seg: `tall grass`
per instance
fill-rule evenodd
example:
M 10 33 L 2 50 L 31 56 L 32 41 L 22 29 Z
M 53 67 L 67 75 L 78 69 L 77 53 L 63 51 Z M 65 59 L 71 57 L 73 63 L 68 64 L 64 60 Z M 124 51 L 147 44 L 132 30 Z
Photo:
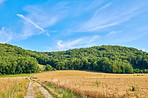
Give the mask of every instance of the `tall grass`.
M 25 96 L 28 86 L 29 82 L 30 81 L 24 78 L 6 78 L 2 79 L 1 77 L 0 82 L 0 98 L 19 98 L 17 97 L 22 98 Z

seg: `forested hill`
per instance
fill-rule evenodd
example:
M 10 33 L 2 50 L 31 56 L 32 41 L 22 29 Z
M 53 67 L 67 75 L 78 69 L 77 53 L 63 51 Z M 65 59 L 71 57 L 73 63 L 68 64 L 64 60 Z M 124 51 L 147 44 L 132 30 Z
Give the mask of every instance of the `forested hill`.
M 54 70 L 55 67 L 58 70 L 69 70 L 73 69 L 78 70 L 90 70 L 99 72 L 120 73 L 132 73 L 134 72 L 139 73 L 148 73 L 148 53 L 137 49 L 133 48 L 118 46 L 109 46 L 111 45 L 105 46 L 96 46 L 89 48 L 71 49 L 66 51 L 52 52 L 39 52 L 27 50 L 22 49 L 22 48 L 7 44 L 0 44 L 0 74 L 5 74 L 26 73 L 31 73 L 40 71 L 38 63 L 39 64 L 46 65 L 45 70 Z

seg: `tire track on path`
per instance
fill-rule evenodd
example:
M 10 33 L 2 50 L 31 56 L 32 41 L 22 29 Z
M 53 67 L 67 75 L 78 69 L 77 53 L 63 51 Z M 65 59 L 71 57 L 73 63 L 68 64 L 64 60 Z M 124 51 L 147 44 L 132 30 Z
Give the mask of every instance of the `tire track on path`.
M 32 75 L 30 75 L 29 79 L 30 81 L 27 92 L 26 96 L 23 97 L 26 98 L 36 98 L 36 94 L 35 93 L 33 85 L 32 87 L 33 81 L 31 79 Z M 46 98 L 53 98 L 51 94 L 49 94 L 49 93 L 44 87 L 39 84 L 40 83 L 35 82 L 35 83 L 37 86 L 39 90 L 44 96 Z
M 46 98 L 53 98 L 45 88 L 39 84 L 40 83 L 35 82 L 38 87 L 40 91 L 45 97 Z

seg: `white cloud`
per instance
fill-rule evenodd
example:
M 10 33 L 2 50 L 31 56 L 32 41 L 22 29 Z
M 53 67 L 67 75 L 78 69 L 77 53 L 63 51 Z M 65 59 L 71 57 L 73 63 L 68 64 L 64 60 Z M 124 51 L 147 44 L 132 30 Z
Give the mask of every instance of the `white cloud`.
M 62 39 L 61 41 L 60 39 L 57 43 L 59 49 L 72 48 L 74 48 L 75 45 L 79 45 L 80 43 L 84 43 L 82 41 L 84 40 L 81 38 L 79 39 L 78 39 L 71 41 L 63 43 Z
M 61 40 L 58 41 L 57 44 L 58 49 L 63 50 L 71 48 L 75 48 L 86 47 L 92 46 L 96 44 L 96 42 L 95 44 L 96 40 L 100 37 L 97 35 L 89 37 L 84 37 L 76 39 L 72 41 L 68 41 L 64 42 Z
M 50 34 L 43 28 L 43 27 L 46 27 L 45 28 L 50 26 L 54 24 L 55 20 L 55 18 L 54 18 L 49 21 L 45 19 L 47 18 L 43 19 L 45 18 L 40 18 L 35 14 L 34 18 L 31 13 L 31 16 L 30 15 L 29 13 L 28 17 L 33 17 L 31 18 L 36 19 L 36 18 L 39 20 L 34 20 L 37 22 L 35 22 L 29 18 L 25 17 L 25 16 L 20 14 L 16 14 L 16 15 L 25 20 L 24 23 L 24 25 L 22 31 L 23 33 L 18 36 L 18 38 L 26 39 L 27 38 L 34 35 L 44 33 L 49 37 L 50 37 Z M 42 28 L 40 25 L 42 25 L 43 26 Z M 54 31 L 50 31 L 48 32 L 52 32 Z M 46 20 L 47 23 L 45 23 Z M 36 10 L 35 12 L 37 13 Z M 43 25 L 41 24 L 44 23 Z M 44 15 L 43 17 L 45 17 Z
M 10 41 L 11 39 L 12 41 L 12 34 L 7 30 L 3 27 L 2 27 L 0 31 L 0 42 L 2 43 L 6 43 Z M 10 33 L 7 33 L 8 32 Z
M 93 38 L 92 36 L 88 42 L 91 43 L 95 41 L 95 40 L 99 38 L 99 36 L 98 35 L 94 35 Z
M 146 49 L 144 48 L 141 50 L 144 52 L 146 52 Z
M 46 34 L 49 38 L 50 36 L 50 34 L 46 32 Z
M 98 31 L 98 30 L 113 26 L 118 25 L 129 20 L 133 17 L 137 15 L 138 14 L 143 12 L 143 10 L 140 10 L 141 6 L 141 5 L 136 6 L 132 6 L 127 8 L 122 9 L 122 7 L 114 6 L 116 7 L 110 7 L 112 3 L 109 3 L 107 4 L 102 7 L 101 7 L 95 11 L 93 16 L 87 21 L 81 24 L 79 28 L 81 28 L 76 31 L 77 32 L 91 32 Z
M 41 32 L 37 34 L 45 33 L 47 36 L 50 37 L 50 34 L 45 29 L 38 25 L 30 19 L 24 16 L 24 15 L 21 15 L 21 14 L 15 14 L 26 21 L 36 27 L 36 28 L 39 29 Z M 24 33 L 23 36 L 20 36 L 24 38 L 34 35 L 32 29 L 33 29 L 32 26 L 30 26 L 26 23 L 28 27 L 25 27 L 25 29 L 28 29 L 23 31 L 27 31 Z M 32 32 L 32 33 L 29 33 Z M 28 32 L 26 33 L 26 32 Z M 25 23 L 24 23 L 25 24 Z M 26 26 L 26 25 L 25 25 Z M 52 31 L 51 31 L 52 32 Z
M 90 4 L 89 2 L 89 5 L 84 7 L 86 8 L 83 10 L 87 10 L 88 12 L 88 10 L 96 8 L 101 5 L 104 1 L 105 0 L 100 0 L 98 3 L 98 0 L 92 0 Z
M 143 31 L 141 32 L 143 33 L 139 33 L 142 31 L 138 31 L 138 28 L 137 30 L 136 28 L 137 32 L 128 32 L 128 34 L 126 33 L 122 33 L 127 31 L 120 31 L 114 34 L 108 35 L 110 36 L 105 36 L 104 39 L 102 39 L 105 43 L 112 44 L 117 44 L 118 42 L 118 44 L 131 42 L 134 41 L 135 41 L 142 38 L 142 37 L 147 36 L 148 32 L 147 34 L 147 31 Z M 115 35 L 116 36 L 111 36 L 111 35 Z M 120 34 L 117 34 L 118 33 Z
M 95 11 L 94 16 L 98 16 L 96 15 L 102 10 L 110 6 L 112 2 L 109 3 L 100 8 Z
M 58 4 L 54 6 L 49 6 L 49 2 L 46 2 L 45 4 L 26 6 L 22 9 L 27 13 L 27 15 L 15 14 L 24 20 L 26 21 L 23 21 L 22 28 L 20 32 L 22 32 L 18 35 L 17 39 L 19 40 L 26 39 L 34 35 L 38 35 L 44 33 L 49 37 L 51 32 L 52 33 L 56 32 L 58 31 L 54 29 L 50 30 L 50 28 L 54 25 L 65 15 L 64 12 L 65 11 L 60 10 L 63 8 L 60 8 L 65 6 L 63 4 L 62 6 Z M 46 31 L 47 30 L 49 31 Z
M 20 14 L 15 14 L 20 17 L 26 21 L 27 21 L 33 25 L 37 28 L 41 30 L 43 32 L 41 33 L 45 32 L 45 30 L 34 22 L 30 19 L 26 17 L 25 16 Z
M 68 3 L 64 3 L 66 4 L 60 2 L 56 4 L 53 6 L 49 6 L 50 2 L 46 2 L 45 4 L 33 6 L 28 6 L 24 7 L 24 11 L 28 13 L 27 17 L 31 19 L 37 24 L 41 26 L 43 28 L 45 28 L 50 27 L 54 25 L 59 21 L 65 16 L 65 10 L 63 9 L 66 5 Z
M 117 31 L 112 31 L 108 33 L 107 36 L 109 36 L 113 35 L 117 33 Z

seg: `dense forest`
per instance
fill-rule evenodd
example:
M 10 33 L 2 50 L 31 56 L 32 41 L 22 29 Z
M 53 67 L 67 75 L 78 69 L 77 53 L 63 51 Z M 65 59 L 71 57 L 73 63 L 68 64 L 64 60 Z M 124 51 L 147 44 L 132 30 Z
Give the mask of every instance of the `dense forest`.
M 148 73 L 148 53 L 138 49 L 120 46 L 113 46 L 109 45 L 105 46 L 106 45 L 100 46 L 96 46 L 88 48 L 72 49 L 66 51 L 50 52 L 39 52 L 27 50 L 25 50 L 19 47 L 8 44 L 0 44 L 0 74 L 6 74 L 27 73 L 32 73 L 41 71 L 40 67 L 39 69 L 39 64 L 45 65 L 45 70 L 43 71 L 62 70 L 88 70 L 100 72 L 117 73 Z

